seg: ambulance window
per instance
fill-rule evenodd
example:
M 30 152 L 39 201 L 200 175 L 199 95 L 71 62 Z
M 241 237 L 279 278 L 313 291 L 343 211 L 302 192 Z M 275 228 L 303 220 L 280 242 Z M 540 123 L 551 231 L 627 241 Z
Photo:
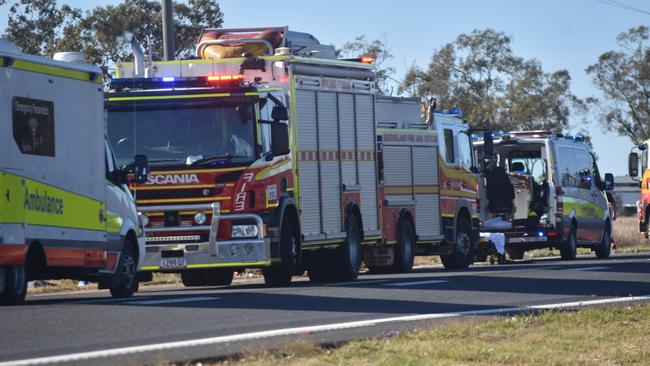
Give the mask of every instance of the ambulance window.
M 648 169 L 648 158 L 650 149 L 647 148 L 641 152 L 641 173 L 642 175 L 644 171 Z
M 454 147 L 453 130 L 449 129 L 445 129 L 444 132 L 445 150 L 446 162 L 452 164 L 455 162 L 454 149 Z
M 573 149 L 569 148 L 560 147 L 558 150 L 558 154 L 557 158 L 559 171 L 558 170 L 559 177 L 562 183 L 562 186 L 572 187 L 576 187 L 578 184 L 578 176 L 575 158 Z
M 12 103 L 12 127 L 14 139 L 21 153 L 25 154 L 47 156 L 55 157 L 55 137 L 54 114 L 54 107 L 53 102 L 18 97 L 14 97 Z
M 593 176 L 592 173 L 593 163 L 591 160 L 591 155 L 587 151 L 583 150 L 575 150 L 576 163 L 577 167 L 578 179 L 578 184 L 579 188 L 586 189 L 591 189 Z

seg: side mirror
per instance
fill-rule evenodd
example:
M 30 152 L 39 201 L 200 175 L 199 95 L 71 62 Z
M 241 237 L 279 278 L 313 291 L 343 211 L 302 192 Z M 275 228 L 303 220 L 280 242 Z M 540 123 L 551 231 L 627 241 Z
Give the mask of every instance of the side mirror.
M 274 122 L 283 121 L 287 121 L 289 118 L 288 111 L 286 107 L 282 105 L 275 105 L 272 110 L 271 115 L 272 119 Z
M 147 181 L 149 172 L 149 166 L 147 157 L 144 155 L 135 155 L 134 162 L 132 166 L 132 172 L 134 175 L 133 182 L 138 183 L 143 183 Z
M 606 191 L 610 191 L 614 189 L 614 185 L 615 183 L 613 174 L 609 173 L 606 173 L 604 179 L 605 180 L 604 185 L 606 187 L 604 187 Z
M 281 123 L 272 123 L 271 126 L 271 152 L 273 156 L 279 156 L 288 154 L 290 152 L 289 145 L 289 140 L 288 125 Z
M 639 173 L 639 158 L 638 153 L 634 152 L 633 152 L 629 154 L 628 161 L 628 175 L 631 177 L 637 177 Z

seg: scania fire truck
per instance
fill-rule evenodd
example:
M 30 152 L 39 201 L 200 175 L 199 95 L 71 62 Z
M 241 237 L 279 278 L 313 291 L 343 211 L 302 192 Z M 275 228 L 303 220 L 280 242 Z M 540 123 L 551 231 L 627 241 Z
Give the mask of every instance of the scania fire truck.
M 148 182 L 131 186 L 147 227 L 147 245 L 144 271 L 180 272 L 184 284 L 190 286 L 230 284 L 235 269 L 262 268 L 266 284 L 283 285 L 289 283 L 292 275 L 307 270 L 312 281 L 348 280 L 356 278 L 365 251 L 369 263 L 375 249 L 399 242 L 398 234 L 416 241 L 455 243 L 455 232 L 439 225 L 437 217 L 410 222 L 416 230 L 429 224 L 435 227 L 422 233 L 399 229 L 409 216 L 397 208 L 406 206 L 412 217 L 417 208 L 412 201 L 398 206 L 395 200 L 385 203 L 381 181 L 383 172 L 377 170 L 378 152 L 375 106 L 374 66 L 357 60 L 337 60 L 332 46 L 321 45 L 312 35 L 277 28 L 205 29 L 196 50 L 197 59 L 163 62 L 146 61 L 136 47 L 136 62 L 119 64 L 106 96 L 107 127 L 109 139 L 119 159 L 126 159 L 136 153 L 148 154 L 152 172 Z M 434 193 L 438 184 L 431 180 L 427 193 Z

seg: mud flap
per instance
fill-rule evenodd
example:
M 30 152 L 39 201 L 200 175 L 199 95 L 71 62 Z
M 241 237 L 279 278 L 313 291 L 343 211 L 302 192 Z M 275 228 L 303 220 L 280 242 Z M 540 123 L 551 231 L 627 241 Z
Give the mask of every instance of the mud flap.
M 369 267 L 389 266 L 393 265 L 395 259 L 394 256 L 394 247 L 393 246 L 389 247 L 366 247 L 363 252 L 365 265 Z

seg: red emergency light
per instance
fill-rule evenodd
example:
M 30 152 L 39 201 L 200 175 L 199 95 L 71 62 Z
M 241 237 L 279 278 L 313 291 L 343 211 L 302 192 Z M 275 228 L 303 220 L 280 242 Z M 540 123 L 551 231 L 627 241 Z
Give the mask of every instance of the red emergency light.
M 237 74 L 235 75 L 220 75 L 208 76 L 207 79 L 209 82 L 228 81 L 234 81 L 243 80 L 243 75 Z

